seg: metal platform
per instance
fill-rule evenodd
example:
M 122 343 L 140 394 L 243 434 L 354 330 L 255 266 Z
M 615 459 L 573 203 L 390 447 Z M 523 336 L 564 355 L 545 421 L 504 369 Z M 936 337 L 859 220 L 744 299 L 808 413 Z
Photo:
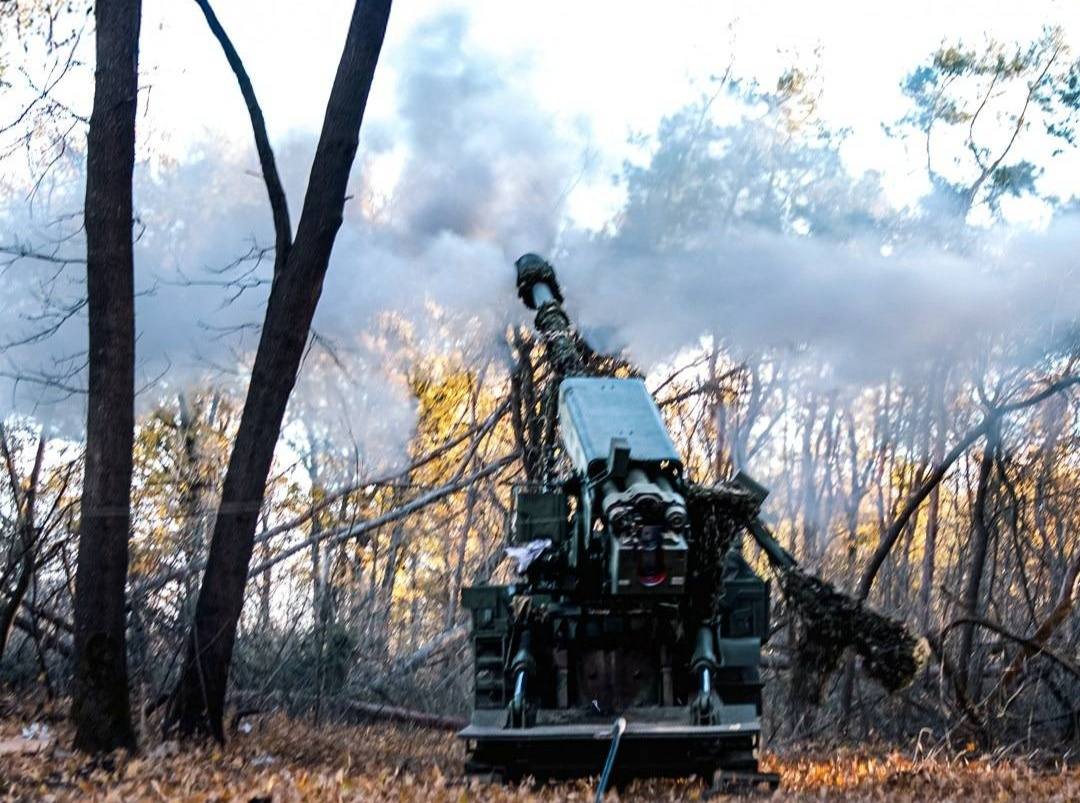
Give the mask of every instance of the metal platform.
M 611 739 L 611 724 L 586 723 L 578 724 L 541 725 L 523 728 L 495 727 L 472 724 L 457 734 L 466 742 L 469 752 L 466 772 L 479 775 L 494 774 L 508 780 L 531 776 L 541 779 L 579 777 L 597 774 L 603 764 Z M 756 721 L 716 725 L 699 725 L 656 722 L 628 721 L 615 764 L 614 777 L 620 778 L 698 775 L 709 780 L 718 769 L 749 775 L 757 772 L 756 750 L 760 732 L 760 724 Z
M 457 734 L 461 739 L 519 741 L 524 740 L 609 740 L 611 730 L 610 725 L 581 724 L 577 725 L 543 725 L 525 728 L 510 728 L 469 725 Z M 702 739 L 706 740 L 733 735 L 756 735 L 760 733 L 760 726 L 757 722 L 716 725 L 680 725 L 630 721 L 623 736 L 624 740 L 645 739 Z

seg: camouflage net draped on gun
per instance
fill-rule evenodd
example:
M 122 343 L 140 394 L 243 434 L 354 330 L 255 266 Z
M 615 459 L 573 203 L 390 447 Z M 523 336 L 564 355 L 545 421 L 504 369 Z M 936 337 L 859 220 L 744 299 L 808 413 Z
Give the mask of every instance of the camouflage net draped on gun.
M 695 587 L 709 590 L 708 608 L 710 612 L 707 624 L 718 625 L 724 596 L 724 568 L 727 553 L 749 519 L 756 515 L 758 504 L 750 494 L 736 486 L 722 483 L 712 487 L 688 485 L 685 495 L 691 535 L 691 554 L 695 556 L 691 566 Z
M 826 681 L 837 668 L 844 651 L 850 647 L 863 658 L 863 670 L 891 693 L 910 684 L 928 657 L 925 642 L 911 634 L 903 623 L 870 610 L 861 602 L 835 589 L 830 584 L 793 566 L 778 570 L 782 592 L 797 620 L 795 659 L 798 670 L 793 677 L 793 693 L 799 698 L 816 704 L 820 702 Z
M 825 683 L 836 669 L 845 650 L 852 647 L 862 658 L 864 670 L 890 692 L 898 690 L 911 682 L 927 657 L 924 643 L 909 632 L 903 623 L 875 612 L 825 581 L 802 570 L 791 556 L 774 542 L 771 549 L 764 549 L 792 614 L 796 617 L 794 692 L 797 697 L 815 704 L 820 702 Z M 696 534 L 692 571 L 712 589 L 711 608 L 714 624 L 724 595 L 723 570 L 726 555 L 741 530 L 749 529 L 758 512 L 759 501 L 736 485 L 721 484 L 713 487 L 689 485 L 686 497 L 692 532 Z

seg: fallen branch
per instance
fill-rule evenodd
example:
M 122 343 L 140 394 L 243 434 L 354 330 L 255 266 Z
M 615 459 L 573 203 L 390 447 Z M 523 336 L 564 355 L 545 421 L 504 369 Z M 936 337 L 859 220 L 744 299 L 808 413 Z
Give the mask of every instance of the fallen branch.
M 335 696 L 323 699 L 324 704 L 343 715 L 395 722 L 442 730 L 458 731 L 468 724 L 466 719 L 457 716 L 427 712 L 393 705 L 353 700 Z M 248 692 L 236 692 L 229 698 L 230 705 L 236 708 L 232 718 L 233 730 L 244 717 L 265 713 L 275 710 L 287 710 L 288 703 L 279 692 L 270 695 Z M 305 694 L 297 696 L 289 695 L 289 701 L 301 700 L 309 704 L 315 701 L 317 695 Z
M 347 711 L 367 717 L 420 726 L 435 729 L 457 731 L 465 727 L 469 723 L 463 718 L 446 715 L 436 714 L 399 707 L 373 703 L 361 702 L 354 702 L 347 705 Z
M 418 497 L 412 501 L 380 516 L 357 524 L 331 529 L 312 536 L 282 551 L 250 569 L 248 577 L 260 574 L 280 562 L 308 549 L 315 544 L 324 542 L 329 546 L 349 541 L 387 524 L 405 517 L 463 489 L 473 483 L 499 472 L 520 457 L 518 451 L 501 458 L 468 476 L 442 486 Z
M 388 674 L 393 677 L 399 677 L 412 672 L 419 668 L 436 655 L 467 640 L 471 632 L 471 628 L 465 625 L 461 625 L 442 632 L 423 645 L 408 656 L 394 663 L 392 668 Z

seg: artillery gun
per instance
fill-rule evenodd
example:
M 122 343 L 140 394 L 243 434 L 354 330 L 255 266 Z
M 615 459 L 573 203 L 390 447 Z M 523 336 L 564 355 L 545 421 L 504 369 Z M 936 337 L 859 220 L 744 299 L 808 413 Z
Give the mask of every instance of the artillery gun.
M 813 705 L 848 647 L 861 655 L 863 670 L 890 692 L 908 684 L 925 660 L 928 648 L 899 622 L 881 615 L 801 569 L 757 514 L 769 491 L 744 474 L 707 488 L 691 482 L 655 403 L 641 379 L 591 375 L 567 316 L 553 268 L 542 258 L 528 253 L 516 262 L 518 291 L 545 342 L 561 452 L 559 466 L 551 443 L 541 481 L 516 487 L 508 551 L 518 562 L 518 582 L 463 588 L 462 599 L 473 618 L 474 708 L 470 723 L 459 734 L 468 747 L 468 773 L 505 778 L 593 775 L 604 761 L 601 792 L 612 769 L 617 777 L 698 775 L 722 786 L 777 785 L 778 776 L 758 771 L 762 706 L 761 651 L 770 634 L 770 583 L 756 574 L 742 555 L 742 537 L 749 533 L 767 560 L 795 625 L 794 661 L 800 674 L 791 684 Z
M 597 773 L 609 749 L 612 721 L 625 719 L 615 770 L 617 776 L 713 775 L 718 769 L 774 784 L 777 777 L 757 773 L 762 707 L 761 648 L 769 634 L 769 584 L 756 575 L 734 544 L 742 523 L 759 507 L 765 491 L 745 477 L 688 501 L 687 473 L 655 403 L 641 379 L 574 375 L 584 372 L 553 270 L 541 258 L 528 254 L 517 261 L 519 294 L 536 315 L 558 386 L 556 415 L 566 473 L 539 484 L 516 486 L 509 552 L 518 559 L 519 581 L 509 585 L 480 585 L 463 590 L 463 605 L 472 612 L 476 699 L 470 723 L 459 735 L 468 745 L 467 772 L 508 778 L 577 776 Z

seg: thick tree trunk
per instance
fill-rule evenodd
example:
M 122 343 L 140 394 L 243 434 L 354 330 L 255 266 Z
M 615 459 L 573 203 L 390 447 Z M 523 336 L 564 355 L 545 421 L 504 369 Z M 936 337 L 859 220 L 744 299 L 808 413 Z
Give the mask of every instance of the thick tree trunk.
M 81 502 L 79 547 L 74 607 L 75 665 L 72 713 L 75 729 L 75 748 L 96 752 L 135 747 L 128 695 L 125 634 L 125 587 L 127 571 L 134 422 L 134 299 L 132 227 L 133 215 L 132 182 L 134 159 L 141 0 L 98 0 L 95 7 L 97 57 L 94 100 L 88 135 L 85 208 L 89 337 L 88 402 L 85 471 Z
M 343 52 L 332 89 L 296 235 L 285 264 L 274 279 L 240 425 L 228 467 L 181 678 L 174 693 L 168 721 L 184 735 L 206 733 L 224 741 L 223 720 L 226 686 L 254 541 L 255 525 L 287 403 L 296 378 L 335 238 L 342 221 L 347 182 L 357 148 L 359 132 L 390 9 L 391 0 L 358 0 L 355 5 Z

